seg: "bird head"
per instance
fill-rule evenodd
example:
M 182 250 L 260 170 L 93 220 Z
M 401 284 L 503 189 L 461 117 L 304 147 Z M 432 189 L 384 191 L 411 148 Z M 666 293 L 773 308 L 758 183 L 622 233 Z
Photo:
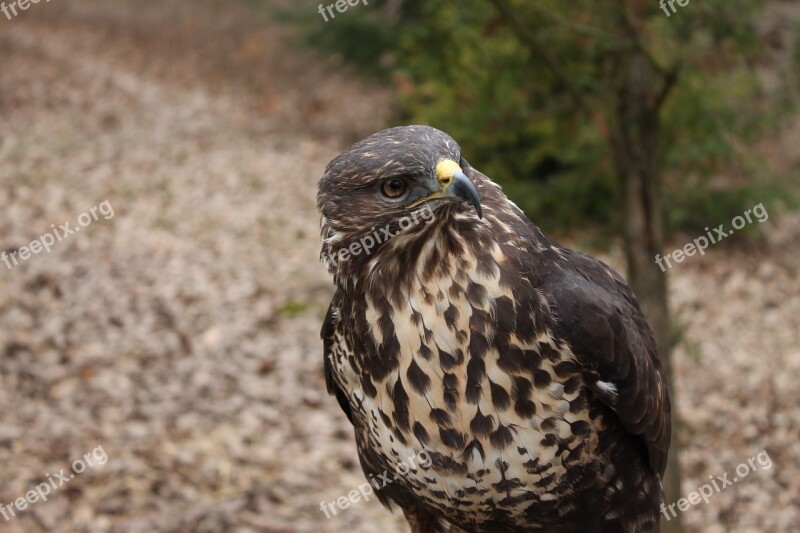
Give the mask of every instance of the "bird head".
M 384 130 L 354 144 L 329 163 L 319 184 L 317 204 L 322 215 L 323 259 L 330 267 L 343 261 L 364 262 L 392 239 L 408 240 L 427 232 L 432 222 L 447 223 L 448 218 L 458 215 L 478 221 L 483 215 L 479 181 L 487 179 L 472 169 L 462 156 L 460 146 L 446 133 L 428 126 L 405 126 Z

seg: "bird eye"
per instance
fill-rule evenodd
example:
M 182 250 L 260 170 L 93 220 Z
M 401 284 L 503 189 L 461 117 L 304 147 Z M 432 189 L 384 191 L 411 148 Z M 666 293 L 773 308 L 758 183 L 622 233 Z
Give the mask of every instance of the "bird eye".
M 399 178 L 392 178 L 383 182 L 381 189 L 383 195 L 389 198 L 398 198 L 406 192 L 407 186 L 405 181 Z

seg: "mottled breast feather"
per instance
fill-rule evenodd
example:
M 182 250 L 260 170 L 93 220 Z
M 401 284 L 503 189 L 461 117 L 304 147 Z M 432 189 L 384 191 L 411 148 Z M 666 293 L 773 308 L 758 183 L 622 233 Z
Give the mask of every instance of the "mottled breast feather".
M 325 254 L 358 238 L 357 228 L 368 228 L 374 220 L 391 225 L 370 202 L 366 184 L 384 169 L 394 173 L 411 166 L 421 171 L 441 154 L 458 162 L 480 194 L 484 216 L 480 220 L 467 204 L 437 204 L 436 219 L 388 240 L 371 253 L 331 267 L 337 288 L 322 328 L 326 384 L 354 426 L 361 465 L 371 480 L 387 471 L 395 481 L 376 493 L 384 505 L 401 507 L 416 531 L 434 531 L 450 524 L 464 531 L 656 531 L 670 436 L 670 403 L 652 333 L 631 290 L 617 273 L 600 261 L 565 248 L 547 238 L 495 185 L 460 156 L 460 148 L 445 134 L 424 126 L 383 133 L 361 143 L 330 164 L 319 193 Z M 423 452 L 431 461 L 409 465 L 406 460 Z M 403 136 L 409 136 L 408 155 L 397 151 Z M 380 151 L 386 139 L 392 140 L 392 151 Z M 344 176 L 338 189 L 337 172 Z

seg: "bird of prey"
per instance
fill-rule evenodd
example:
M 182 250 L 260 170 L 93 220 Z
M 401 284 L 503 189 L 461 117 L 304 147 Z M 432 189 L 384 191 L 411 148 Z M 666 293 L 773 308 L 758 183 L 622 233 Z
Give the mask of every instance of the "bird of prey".
M 386 507 L 401 507 L 413 531 L 513 532 L 657 532 L 663 497 L 662 485 L 671 434 L 669 397 L 654 338 L 635 297 L 623 278 L 603 262 L 561 246 L 543 234 L 493 182 L 465 161 L 458 144 L 448 134 L 428 126 L 404 126 L 381 131 L 353 145 L 329 163 L 319 184 L 317 204 L 321 213 L 322 255 L 334 279 L 335 292 L 322 328 L 326 384 L 353 425 L 362 469 L 372 479 L 384 473 L 394 481 L 375 493 Z M 428 464 L 401 465 L 406 458 L 425 452 Z M 414 214 L 426 208 L 433 216 L 424 221 Z

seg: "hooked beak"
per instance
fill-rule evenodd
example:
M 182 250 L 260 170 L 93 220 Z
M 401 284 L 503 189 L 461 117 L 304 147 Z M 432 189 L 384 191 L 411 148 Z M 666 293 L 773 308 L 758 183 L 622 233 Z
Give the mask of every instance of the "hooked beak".
M 441 186 L 441 189 L 419 200 L 408 206 L 409 210 L 423 203 L 438 199 L 446 199 L 460 201 L 469 201 L 474 207 L 479 218 L 482 218 L 482 208 L 479 194 L 471 181 L 466 175 L 458 164 L 451 160 L 443 160 L 438 163 L 436 167 L 437 178 Z
M 445 193 L 451 197 L 468 201 L 473 205 L 479 218 L 482 218 L 482 208 L 479 195 L 473 184 L 463 171 L 459 170 L 453 174 L 452 182 L 445 189 Z

